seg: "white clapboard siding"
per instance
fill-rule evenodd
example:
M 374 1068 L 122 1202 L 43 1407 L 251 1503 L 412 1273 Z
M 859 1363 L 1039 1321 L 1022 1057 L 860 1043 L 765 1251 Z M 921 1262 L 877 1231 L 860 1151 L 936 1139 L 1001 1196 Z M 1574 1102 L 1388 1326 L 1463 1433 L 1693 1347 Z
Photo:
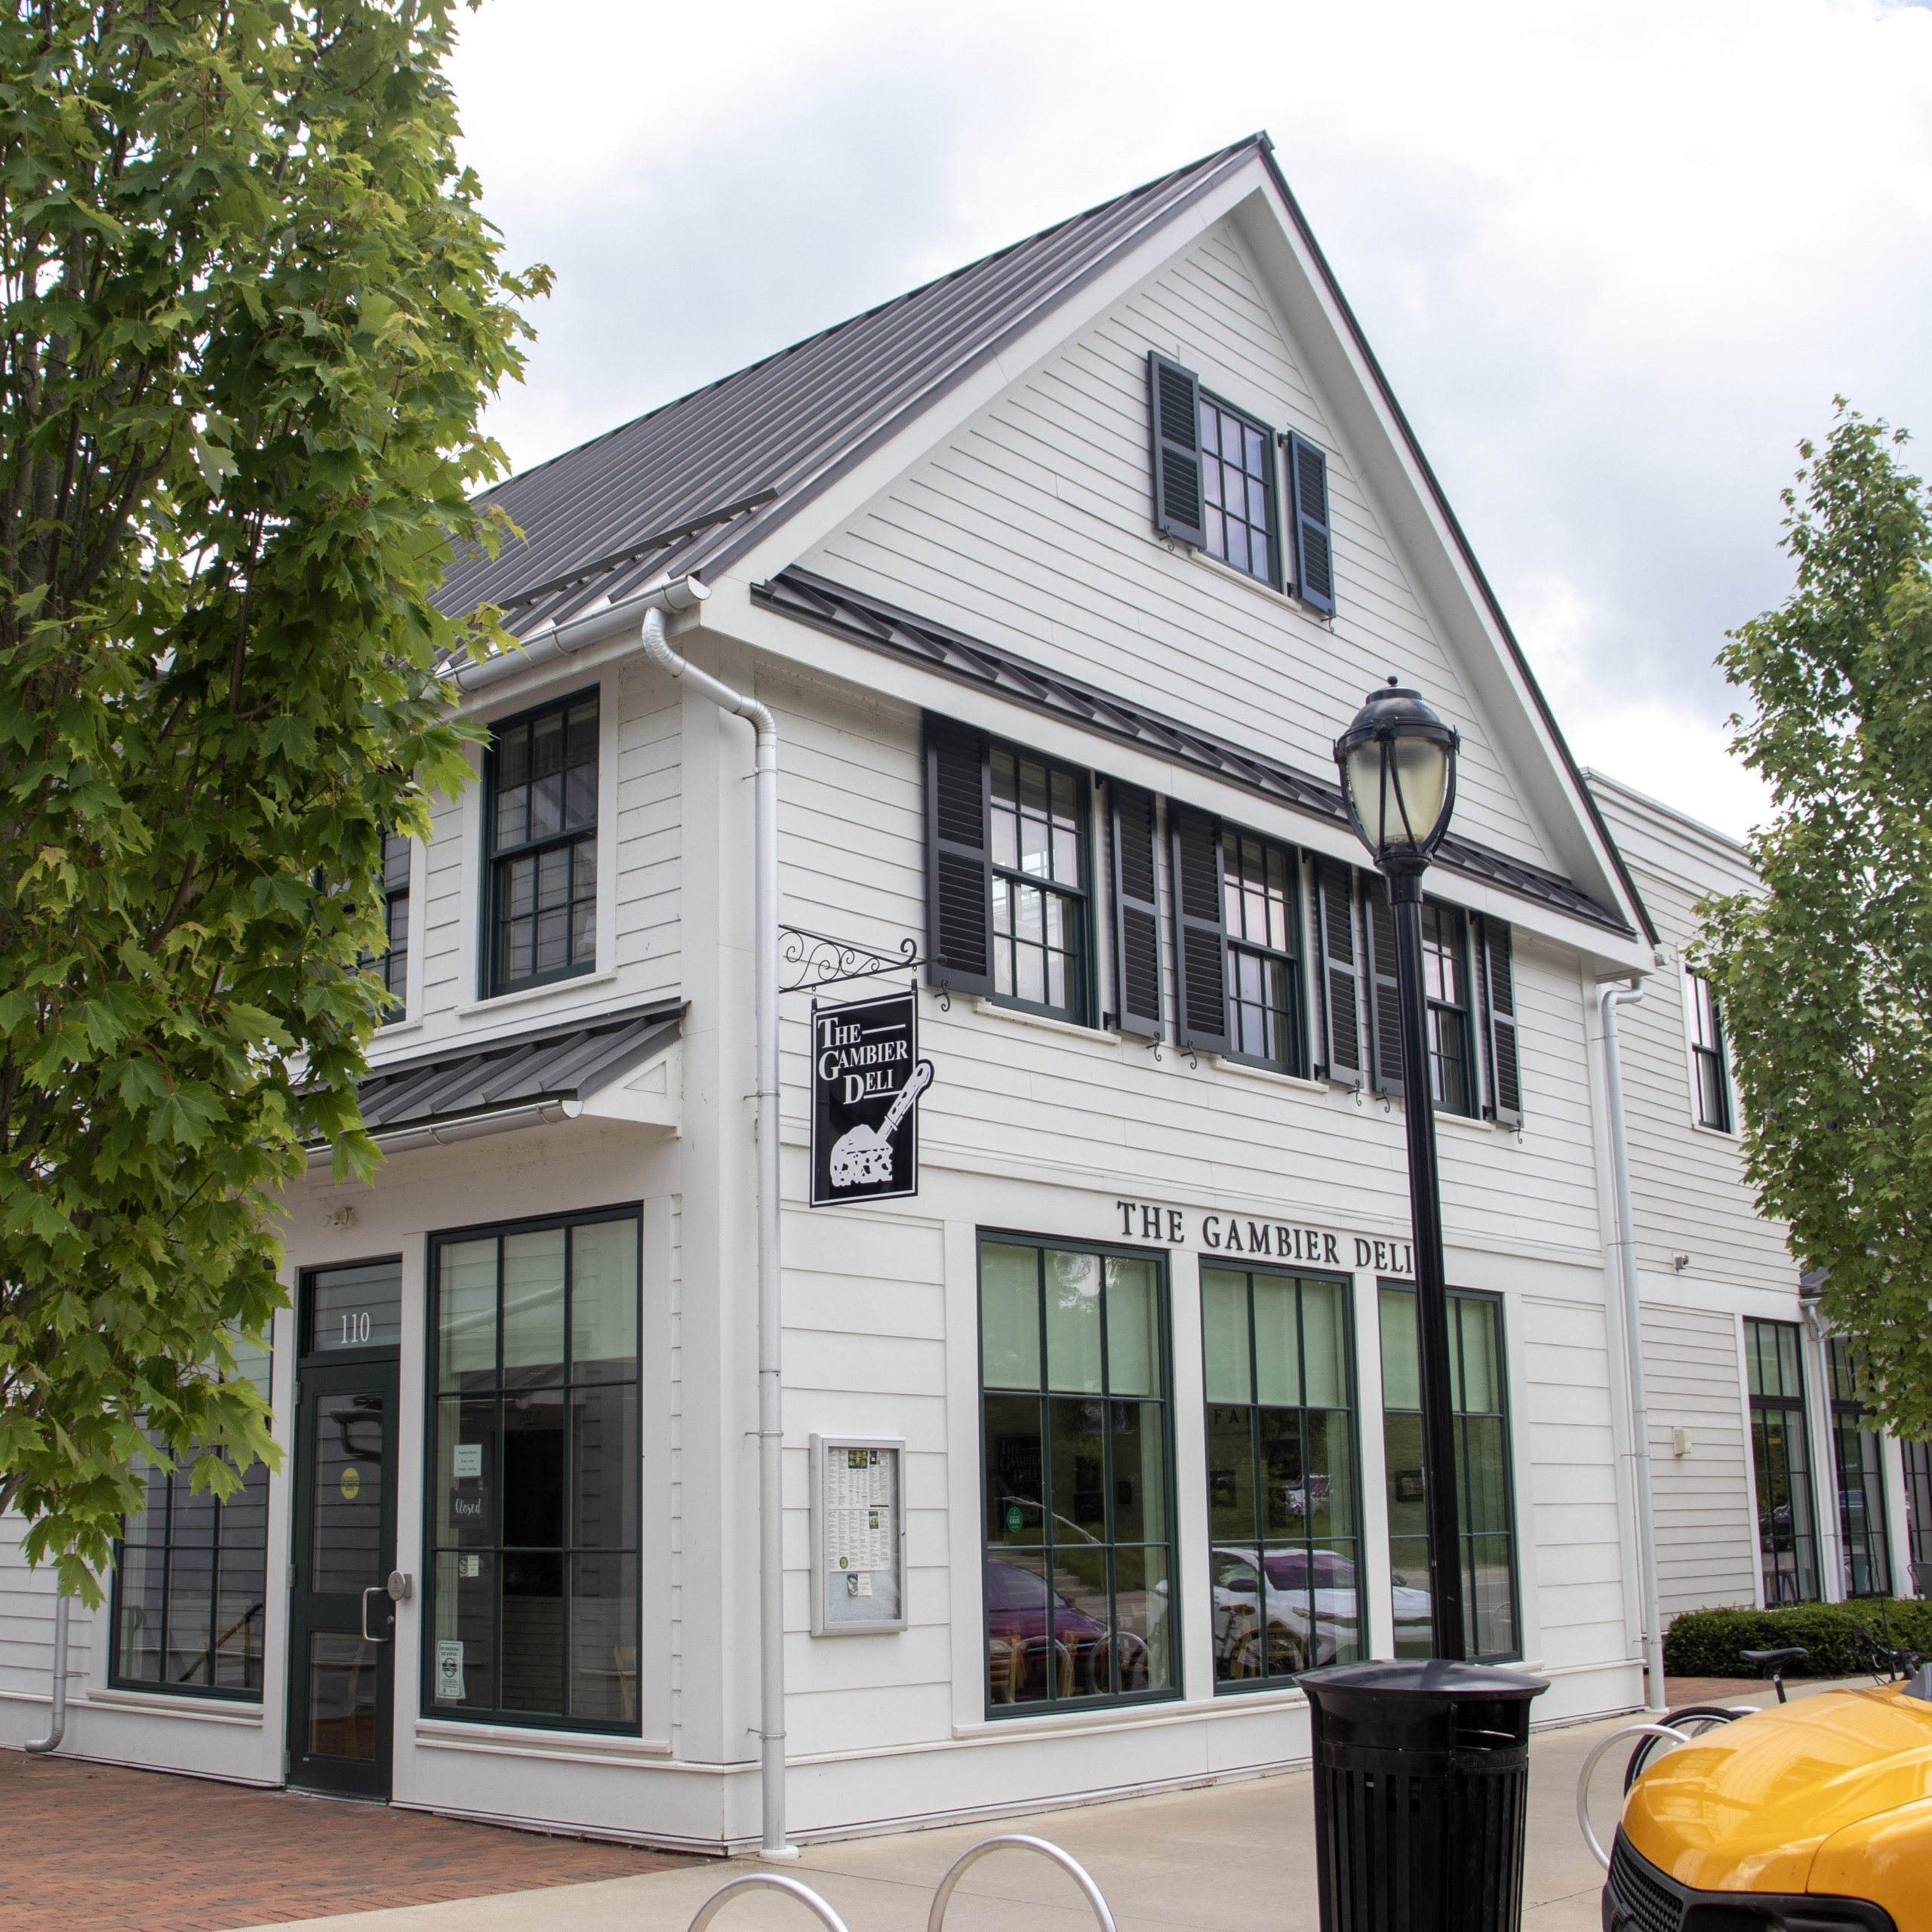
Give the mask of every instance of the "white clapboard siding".
M 623 977 L 626 1001 L 674 993 L 681 983 L 678 935 L 682 813 L 681 708 L 667 680 L 648 664 L 631 660 L 617 681 L 620 720 L 618 783 L 617 964 Z
M 19 1515 L 10 1511 L 0 1516 L 0 1692 L 45 1701 L 51 1693 L 56 1595 L 53 1571 L 45 1564 L 36 1570 L 28 1564 L 20 1548 L 26 1527 Z M 69 1692 L 76 1694 L 88 1670 L 94 1620 L 77 1605 L 69 1614 Z M 36 1724 L 32 1734 L 45 1734 L 45 1723 Z
M 1522 1325 L 1523 1382 L 1514 1419 L 1515 1460 L 1531 1469 L 1534 1517 L 1519 1532 L 1534 1540 L 1543 1663 L 1551 1669 L 1599 1662 L 1624 1652 L 1623 1598 L 1604 1319 L 1600 1305 L 1540 1295 L 1526 1295 L 1512 1301 L 1511 1311 Z
M 1536 863 L 1551 863 L 1455 663 L 1305 380 L 1238 235 L 1223 223 L 1156 280 L 986 413 L 805 562 L 831 577 L 1318 771 L 1330 768 L 1332 737 L 1388 672 L 1417 684 L 1464 735 L 1457 820 L 1466 835 Z M 1277 428 L 1300 429 L 1328 450 L 1339 605 L 1334 626 L 1229 569 L 1168 549 L 1151 529 L 1146 362 L 1149 346 L 1180 357 L 1206 385 Z
M 1642 1313 L 1660 1601 L 1665 1617 L 1697 1607 L 1753 1603 L 1755 1583 L 1755 1507 L 1740 1399 L 1736 1324 L 1730 1314 L 1645 1300 Z M 1681 1458 L 1673 1453 L 1674 1432 L 1688 1431 L 1688 1452 Z
M 1706 894 L 1754 889 L 1755 880 L 1743 852 L 1729 840 L 1609 782 L 1592 782 L 1670 958 L 1647 983 L 1644 1000 L 1618 1014 L 1639 1270 L 1669 1274 L 1675 1254 L 1689 1255 L 1688 1276 L 1739 1287 L 1795 1288 L 1798 1267 L 1786 1247 L 1784 1226 L 1761 1217 L 1745 1174 L 1738 1139 L 1696 1124 L 1682 955 L 1700 929 L 1695 906 Z

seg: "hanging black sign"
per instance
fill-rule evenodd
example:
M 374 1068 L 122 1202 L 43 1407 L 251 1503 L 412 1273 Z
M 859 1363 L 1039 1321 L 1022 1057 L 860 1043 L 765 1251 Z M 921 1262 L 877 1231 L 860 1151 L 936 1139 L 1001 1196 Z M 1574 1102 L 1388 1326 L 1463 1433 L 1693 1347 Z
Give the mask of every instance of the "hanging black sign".
M 932 1067 L 917 1057 L 917 995 L 909 992 L 864 1001 L 813 1008 L 812 1205 L 916 1195 L 918 1190 L 917 1098 L 932 1080 Z

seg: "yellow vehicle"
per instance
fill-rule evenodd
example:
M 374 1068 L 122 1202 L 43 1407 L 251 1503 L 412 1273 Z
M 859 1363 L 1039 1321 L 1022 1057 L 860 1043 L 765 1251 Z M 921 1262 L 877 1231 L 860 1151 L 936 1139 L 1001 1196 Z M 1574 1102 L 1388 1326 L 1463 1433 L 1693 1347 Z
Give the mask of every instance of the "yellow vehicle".
M 1932 1666 L 1909 1681 L 1824 1691 L 1712 1725 L 1686 1743 L 1642 1763 L 1641 1751 L 1613 1850 L 1602 1904 L 1604 1932 L 1932 1932 Z

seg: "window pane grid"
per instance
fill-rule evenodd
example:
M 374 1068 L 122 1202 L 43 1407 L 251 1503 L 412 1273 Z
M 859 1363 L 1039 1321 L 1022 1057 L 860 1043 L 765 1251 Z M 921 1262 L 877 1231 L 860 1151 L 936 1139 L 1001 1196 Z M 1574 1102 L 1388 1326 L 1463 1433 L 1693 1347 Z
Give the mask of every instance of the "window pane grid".
M 597 875 L 598 700 L 594 697 L 574 701 L 500 728 L 494 740 L 488 816 L 491 833 L 493 914 L 490 970 L 495 990 L 589 970 L 595 964 Z
M 1079 786 L 1074 772 L 996 745 L 990 750 L 993 980 L 995 993 L 1029 1005 L 1078 1017 L 1084 1005 L 1084 974 L 1081 942 L 1086 912 Z
M 1213 1632 L 1217 1687 L 1242 1689 L 1290 1679 L 1306 1668 L 1359 1659 L 1362 1632 L 1357 1584 L 1358 1551 L 1346 1289 L 1334 1281 L 1232 1270 L 1202 1271 Z
M 1466 1646 L 1472 1660 L 1501 1660 L 1520 1654 L 1516 1607 L 1515 1542 L 1500 1303 L 1490 1297 L 1451 1290 L 1448 1294 L 1452 1411 Z M 1424 1659 L 1432 1654 L 1418 1364 L 1417 1306 L 1414 1290 L 1383 1286 L 1380 1296 L 1383 1374 L 1384 1429 L 1396 1656 Z
M 638 1223 L 623 1216 L 441 1242 L 438 1252 L 436 1417 L 431 1457 L 433 1666 L 456 1644 L 448 1694 L 438 1695 L 432 1668 L 426 1711 L 625 1730 L 636 1728 L 639 1596 L 640 1448 L 638 1436 Z
M 1694 973 L 1687 974 L 1690 995 L 1693 1061 L 1695 1075 L 1697 1116 L 1699 1124 L 1730 1132 L 1731 1118 L 1718 1008 L 1715 993 L 1707 977 Z
M 1469 991 L 1465 964 L 1463 917 L 1460 909 L 1425 901 L 1421 912 L 1424 976 L 1432 1100 L 1445 1110 L 1469 1115 L 1475 1112 L 1475 1084 L 1470 1065 Z
M 1229 937 L 1229 1010 L 1230 1051 L 1294 1072 L 1305 1072 L 1301 1019 L 1303 1008 L 1297 934 L 1296 873 L 1291 857 L 1280 847 L 1224 826 L 1222 834 L 1223 921 Z
M 1171 1543 L 1164 1281 L 1154 1259 L 988 1239 L 980 1246 L 988 1695 L 995 1709 L 1173 1694 L 1177 1665 L 1171 1641 Z
M 1826 1344 L 1831 1391 L 1834 1459 L 1840 1512 L 1843 1594 L 1847 1598 L 1891 1595 L 1881 1444 L 1879 1435 L 1863 1426 L 1865 1411 L 1857 1395 L 1855 1368 L 1850 1349 L 1842 1337 L 1830 1337 Z
M 1819 1601 L 1821 1595 L 1798 1328 L 1793 1324 L 1746 1319 L 1744 1324 L 1761 1577 L 1767 1604 Z
M 1210 553 L 1263 581 L 1272 581 L 1270 532 L 1274 486 L 1273 434 L 1248 423 L 1204 396 L 1199 405 L 1205 546 Z

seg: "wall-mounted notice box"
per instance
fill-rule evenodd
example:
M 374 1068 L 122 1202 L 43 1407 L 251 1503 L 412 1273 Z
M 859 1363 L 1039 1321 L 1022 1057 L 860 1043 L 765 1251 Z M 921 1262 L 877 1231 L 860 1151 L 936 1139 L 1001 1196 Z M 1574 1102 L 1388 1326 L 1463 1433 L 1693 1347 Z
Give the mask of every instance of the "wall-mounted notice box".
M 906 1628 L 905 1584 L 904 1441 L 901 1438 L 814 1435 L 811 1435 L 813 1559 L 812 1634 L 820 1635 L 893 1632 Z

